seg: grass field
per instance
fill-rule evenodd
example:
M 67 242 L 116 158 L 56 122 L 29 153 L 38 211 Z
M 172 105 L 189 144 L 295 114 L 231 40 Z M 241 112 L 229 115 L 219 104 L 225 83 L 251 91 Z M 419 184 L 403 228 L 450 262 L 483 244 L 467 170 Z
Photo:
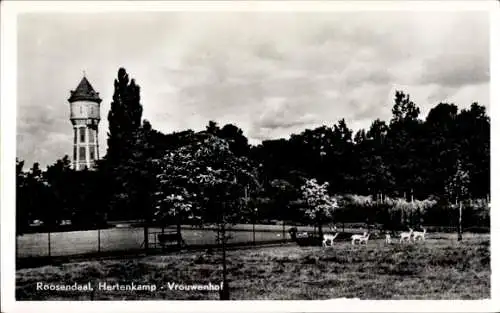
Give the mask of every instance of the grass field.
M 280 247 L 237 250 L 227 252 L 231 299 L 273 299 L 329 299 L 342 297 L 368 299 L 490 299 L 490 235 L 465 234 L 463 242 L 456 242 L 456 235 L 433 234 L 425 243 L 384 245 L 383 240 L 370 240 L 367 246 L 352 246 L 347 242 L 339 242 L 334 247 L 325 249 L 318 247 L 301 247 L 291 244 Z M 218 253 L 208 255 L 203 252 L 184 252 L 163 256 L 153 256 L 130 259 L 83 262 L 18 270 L 16 276 L 16 296 L 18 300 L 88 300 L 92 297 L 90 292 L 78 292 L 36 291 L 36 282 L 57 284 L 90 283 L 95 285 L 100 282 L 130 284 L 156 284 L 156 292 L 144 291 L 96 291 L 93 295 L 94 300 L 173 299 L 219 299 L 217 291 L 172 291 L 167 286 L 169 282 L 189 284 L 220 283 L 220 257 Z

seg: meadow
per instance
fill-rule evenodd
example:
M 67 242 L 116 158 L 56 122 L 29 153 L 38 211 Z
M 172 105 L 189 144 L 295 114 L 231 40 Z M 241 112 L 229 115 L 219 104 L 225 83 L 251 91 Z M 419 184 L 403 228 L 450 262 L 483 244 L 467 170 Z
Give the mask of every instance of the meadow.
M 463 242 L 458 242 L 454 234 L 431 233 L 426 242 L 385 244 L 382 239 L 370 240 L 367 245 L 352 246 L 350 242 L 337 242 L 330 248 L 312 247 L 300 247 L 294 244 L 284 244 L 278 247 L 253 247 L 248 249 L 228 251 L 228 266 L 231 296 L 232 300 L 294 300 L 346 298 L 379 299 L 490 299 L 490 280 L 491 272 L 489 235 L 465 233 Z M 215 291 L 177 291 L 166 288 L 169 282 L 188 284 L 221 283 L 220 252 L 208 253 L 204 251 L 186 251 L 159 256 L 149 256 L 136 258 L 80 262 L 23 269 L 16 271 L 16 296 L 18 300 L 140 300 L 167 299 L 217 300 L 220 295 Z M 36 291 L 36 282 L 60 284 L 91 282 L 94 286 L 100 282 L 119 283 L 153 284 L 157 286 L 157 291 L 108 291 L 78 292 Z

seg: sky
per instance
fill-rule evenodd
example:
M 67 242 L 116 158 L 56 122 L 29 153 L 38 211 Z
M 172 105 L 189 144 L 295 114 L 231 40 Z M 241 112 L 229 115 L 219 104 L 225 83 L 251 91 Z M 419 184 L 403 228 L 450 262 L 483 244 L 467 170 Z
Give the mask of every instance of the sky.
M 290 134 L 323 125 L 331 126 L 344 117 L 350 129 L 368 128 L 374 119 L 390 120 L 395 90 L 404 90 L 421 109 L 421 119 L 439 102 L 453 102 L 460 108 L 468 108 L 474 101 L 489 108 L 489 16 L 487 12 L 382 11 L 354 12 L 211 12 L 25 13 L 18 17 L 17 136 L 17 157 L 25 161 L 27 167 L 38 161 L 43 168 L 67 154 L 71 155 L 73 130 L 69 118 L 68 97 L 85 75 L 102 98 L 99 130 L 100 156 L 105 155 L 108 125 L 107 118 L 113 93 L 113 82 L 120 67 L 124 67 L 140 87 L 143 118 L 149 120 L 154 128 L 165 133 L 189 129 L 202 131 L 211 119 L 222 125 L 232 123 L 241 128 L 253 145 L 267 139 L 287 138 Z

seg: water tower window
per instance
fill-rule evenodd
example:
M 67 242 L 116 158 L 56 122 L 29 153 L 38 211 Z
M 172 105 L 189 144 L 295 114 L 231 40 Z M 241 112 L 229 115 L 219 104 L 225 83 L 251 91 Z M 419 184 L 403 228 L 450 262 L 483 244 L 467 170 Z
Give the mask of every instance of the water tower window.
M 84 161 L 86 160 L 85 151 L 85 147 L 80 147 L 79 150 L 79 159 L 80 161 Z
M 90 148 L 89 146 L 89 157 L 91 161 L 95 160 L 95 147 L 91 146 Z
M 76 162 L 77 158 L 77 149 L 78 148 L 74 147 L 73 156 L 73 160 L 75 160 Z M 76 134 L 75 137 L 76 139 Z
M 85 128 L 81 128 L 79 129 L 80 133 L 80 142 L 83 142 L 81 143 L 85 142 Z
M 74 144 L 78 143 L 77 142 L 77 133 L 75 130 L 74 135 Z
M 95 130 L 93 129 L 89 129 L 89 141 L 90 143 L 94 143 L 95 141 Z

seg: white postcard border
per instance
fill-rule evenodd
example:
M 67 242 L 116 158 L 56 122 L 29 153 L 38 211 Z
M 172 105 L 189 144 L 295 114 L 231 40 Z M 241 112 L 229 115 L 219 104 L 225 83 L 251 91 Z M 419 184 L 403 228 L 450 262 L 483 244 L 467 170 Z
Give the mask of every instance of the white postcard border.
M 499 63 L 500 48 L 499 44 L 500 2 L 496 1 L 353 1 L 349 2 L 299 1 L 290 2 L 278 1 L 261 2 L 233 1 L 197 1 L 193 2 L 181 1 L 162 2 L 158 1 L 129 1 L 125 2 L 113 1 L 3 1 L 1 11 L 1 129 L 0 192 L 1 206 L 1 270 L 2 312 L 61 312 L 69 310 L 73 312 L 267 312 L 331 312 L 335 311 L 350 312 L 364 311 L 377 312 L 400 312 L 404 311 L 445 312 L 499 311 L 500 307 L 497 297 L 500 293 L 499 272 L 493 264 L 500 264 L 499 249 L 500 240 L 499 215 L 495 208 L 491 212 L 491 263 L 492 269 L 491 292 L 492 300 L 456 301 L 374 301 L 364 300 L 290 301 L 231 301 L 227 302 L 215 301 L 85 301 L 81 302 L 73 301 L 15 301 L 15 264 L 14 255 L 15 241 L 15 170 L 14 163 L 16 151 L 17 44 L 16 15 L 22 12 L 89 12 L 177 11 L 191 10 L 199 11 L 281 11 L 414 10 L 489 10 L 491 14 L 490 36 L 491 40 L 491 80 L 490 84 L 492 119 L 492 138 L 491 147 L 492 155 L 496 155 L 498 150 L 498 141 L 495 136 L 500 130 L 498 125 L 500 96 L 496 87 L 500 86 Z M 498 163 L 492 157 L 492 195 L 491 199 L 492 209 L 500 205 L 498 198 L 494 191 L 498 189 Z

